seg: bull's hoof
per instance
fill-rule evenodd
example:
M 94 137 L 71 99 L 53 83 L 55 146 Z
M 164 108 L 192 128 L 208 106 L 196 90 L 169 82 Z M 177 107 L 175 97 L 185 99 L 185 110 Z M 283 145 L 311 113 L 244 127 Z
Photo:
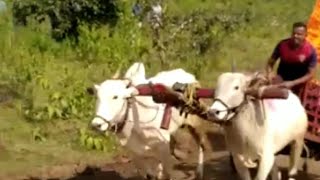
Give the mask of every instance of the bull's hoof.
M 203 172 L 202 174 L 200 173 L 196 173 L 195 177 L 193 178 L 196 180 L 203 180 L 204 178 Z
M 146 174 L 144 178 L 146 180 L 155 180 L 157 179 L 153 176 L 149 174 Z
M 146 174 L 144 178 L 146 180 L 170 180 L 172 179 L 167 177 L 165 178 L 158 178 L 152 175 L 148 174 Z
M 232 155 L 230 153 L 230 155 L 229 158 L 230 156 L 229 160 L 231 167 L 232 171 L 235 172 L 236 172 L 236 168 L 234 163 Z
M 288 180 L 294 180 L 298 179 L 298 173 L 296 173 L 292 175 L 291 176 L 289 172 L 288 176 Z

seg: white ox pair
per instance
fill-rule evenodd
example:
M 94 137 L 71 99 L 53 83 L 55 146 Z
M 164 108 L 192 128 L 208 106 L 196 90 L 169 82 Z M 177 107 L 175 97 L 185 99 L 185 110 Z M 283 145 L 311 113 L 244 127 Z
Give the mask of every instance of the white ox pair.
M 133 153 L 133 161 L 142 171 L 142 175 L 146 176 L 150 175 L 159 179 L 168 178 L 173 164 L 170 148 L 170 137 L 180 127 L 184 124 L 188 123 L 192 124 L 191 120 L 196 120 L 199 118 L 189 115 L 187 119 L 179 114 L 179 110 L 175 108 L 172 109 L 171 122 L 168 130 L 160 128 L 165 108 L 165 104 L 158 104 L 154 102 L 151 96 L 139 96 L 135 86 L 142 84 L 146 84 L 150 82 L 155 83 L 161 83 L 171 88 L 175 82 L 185 83 L 193 83 L 197 82 L 194 76 L 181 69 L 177 69 L 170 71 L 164 71 L 149 79 L 145 78 L 145 69 L 143 63 L 134 63 L 127 71 L 122 79 L 109 79 L 100 84 L 93 86 L 97 95 L 96 116 L 91 122 L 92 126 L 102 132 L 106 132 L 119 124 L 122 131 L 116 134 L 120 140 L 121 145 L 126 147 L 129 152 Z M 199 155 L 197 172 L 198 178 L 202 179 L 203 173 L 203 147 L 201 143 L 197 142 L 199 146 Z M 155 158 L 158 163 L 152 165 L 145 162 L 145 157 Z
M 223 73 L 218 78 L 215 90 L 215 99 L 209 110 L 209 116 L 217 121 L 228 122 L 224 127 L 227 147 L 232 154 L 235 166 L 241 179 L 246 180 L 252 180 L 247 167 L 258 167 L 258 171 L 255 180 L 266 180 L 270 172 L 272 172 L 272 179 L 279 179 L 275 163 L 275 154 L 286 146 L 291 144 L 289 176 L 292 180 L 297 173 L 300 158 L 304 144 L 304 136 L 307 130 L 308 122 L 307 116 L 304 108 L 298 97 L 290 91 L 287 99 L 266 99 L 262 100 L 250 98 L 246 91 L 249 84 L 257 77 L 253 75 L 247 75 L 240 73 Z M 259 165 L 254 161 L 259 160 Z
M 215 89 L 215 99 L 209 110 L 209 117 L 219 121 L 231 122 L 225 128 L 227 148 L 231 151 L 236 168 L 241 179 L 246 180 L 251 180 L 248 168 L 254 167 L 258 165 L 255 161 L 259 161 L 258 173 L 254 180 L 265 180 L 273 168 L 274 164 L 275 154 L 287 145 L 291 143 L 292 150 L 291 152 L 289 176 L 295 176 L 297 172 L 300 155 L 303 149 L 304 138 L 307 128 L 307 116 L 305 110 L 298 97 L 290 91 L 288 99 L 269 99 L 263 100 L 263 109 L 259 100 L 251 99 L 245 92 L 250 82 L 254 80 L 255 76 L 238 73 L 224 73 L 218 77 L 217 85 Z M 149 154 L 159 158 L 158 175 L 161 176 L 164 168 L 170 167 L 168 162 L 164 156 L 169 154 L 169 148 L 170 134 L 174 132 L 185 121 L 175 109 L 169 131 L 160 129 L 160 125 L 164 107 L 163 104 L 158 104 L 154 103 L 151 97 L 135 97 L 133 103 L 135 104 L 131 110 L 127 114 L 128 106 L 128 102 L 127 98 L 133 98 L 136 94 L 136 89 L 132 86 L 127 86 L 131 80 L 133 86 L 151 81 L 171 86 L 176 82 L 187 83 L 192 83 L 196 81 L 194 77 L 180 69 L 161 73 L 148 80 L 145 79 L 145 72 L 143 64 L 136 63 L 130 67 L 125 76 L 129 81 L 123 80 L 108 80 L 104 82 L 99 86 L 95 86 L 98 96 L 97 109 L 96 113 L 97 117 L 92 121 L 92 125 L 101 131 L 105 131 L 112 125 L 125 121 L 127 122 L 120 137 L 122 145 L 126 145 L 129 149 L 138 155 L 148 156 Z M 198 170 L 202 170 L 202 150 L 200 147 L 199 166 Z M 277 179 L 277 176 L 272 176 L 272 179 Z M 146 172 L 150 173 L 149 168 Z

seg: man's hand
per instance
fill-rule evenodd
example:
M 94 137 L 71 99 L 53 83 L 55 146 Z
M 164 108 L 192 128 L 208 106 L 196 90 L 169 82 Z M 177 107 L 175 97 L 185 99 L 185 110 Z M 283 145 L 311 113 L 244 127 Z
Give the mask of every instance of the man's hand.
M 292 81 L 285 81 L 279 84 L 276 85 L 279 87 L 290 89 L 294 86 L 295 86 L 295 83 Z
M 280 84 L 284 82 L 282 78 L 280 78 L 282 77 L 276 74 L 271 72 L 271 73 L 267 75 L 267 76 L 269 83 L 274 84 Z
M 268 72 L 267 75 L 267 79 L 271 84 L 276 76 L 273 72 Z

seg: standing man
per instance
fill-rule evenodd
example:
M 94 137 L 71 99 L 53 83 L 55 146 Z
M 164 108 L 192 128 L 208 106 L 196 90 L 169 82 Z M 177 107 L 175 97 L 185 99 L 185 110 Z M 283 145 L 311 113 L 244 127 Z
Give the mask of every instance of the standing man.
M 282 82 L 278 85 L 286 88 L 292 89 L 295 94 L 298 94 L 305 83 L 310 80 L 314 76 L 316 68 L 317 62 L 317 54 L 315 49 L 310 42 L 306 41 L 307 31 L 307 26 L 302 22 L 297 22 L 293 24 L 291 37 L 286 39 L 281 40 L 276 46 L 271 56 L 268 60 L 267 66 L 267 70 L 268 78 L 270 79 L 271 72 L 277 60 L 280 58 L 279 66 L 277 70 L 277 75 L 281 77 Z

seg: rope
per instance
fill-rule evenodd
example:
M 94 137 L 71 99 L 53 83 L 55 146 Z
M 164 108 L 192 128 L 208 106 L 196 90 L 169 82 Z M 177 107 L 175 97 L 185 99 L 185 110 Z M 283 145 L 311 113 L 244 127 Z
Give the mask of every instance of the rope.
M 180 114 L 182 115 L 184 114 L 186 118 L 189 114 L 194 114 L 204 119 L 208 119 L 207 116 L 208 108 L 204 103 L 200 102 L 198 98 L 196 97 L 196 93 L 197 89 L 201 87 L 199 83 L 189 83 L 191 84 L 186 84 L 186 87 L 183 93 L 182 99 L 183 103 L 180 107 Z M 263 78 L 257 78 L 251 82 L 248 86 L 251 88 L 257 89 L 257 90 L 262 87 L 269 84 L 267 80 L 267 78 L 265 78 L 263 74 L 262 74 L 257 73 L 256 76 L 257 77 L 262 75 Z M 260 101 L 262 110 L 262 112 L 265 117 L 265 110 L 262 101 Z
M 182 105 L 178 106 L 180 107 L 180 114 L 182 115 L 184 114 L 186 118 L 189 114 L 194 114 L 204 119 L 208 119 L 207 116 L 208 108 L 204 103 L 200 102 L 198 98 L 196 96 L 197 89 L 201 87 L 199 83 L 189 83 L 191 84 L 186 84 L 186 88 L 183 92 L 182 101 L 183 101 Z M 251 82 L 248 86 L 248 87 L 253 88 L 258 90 L 260 88 L 269 84 L 269 83 L 263 74 L 262 74 L 257 73 L 256 76 L 257 77 L 262 75 L 262 78 L 257 78 Z M 264 116 L 265 116 L 265 111 L 264 106 L 261 100 L 260 99 L 261 109 Z
M 184 103 L 180 108 L 180 114 L 183 115 L 183 112 L 186 118 L 189 114 L 193 114 L 197 115 L 202 118 L 206 119 L 207 115 L 207 106 L 206 106 L 197 99 L 195 95 L 197 90 L 197 89 L 201 87 L 199 83 L 190 83 L 192 84 L 187 84 L 186 87 L 185 92 L 184 90 L 182 99 Z

